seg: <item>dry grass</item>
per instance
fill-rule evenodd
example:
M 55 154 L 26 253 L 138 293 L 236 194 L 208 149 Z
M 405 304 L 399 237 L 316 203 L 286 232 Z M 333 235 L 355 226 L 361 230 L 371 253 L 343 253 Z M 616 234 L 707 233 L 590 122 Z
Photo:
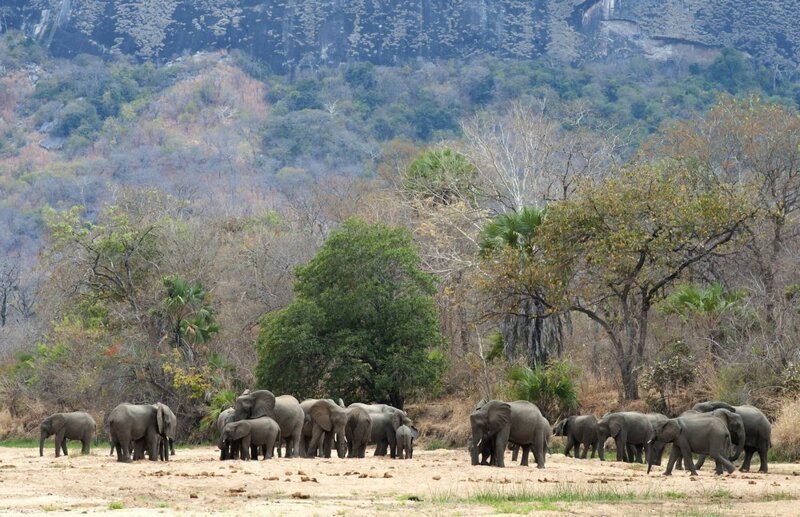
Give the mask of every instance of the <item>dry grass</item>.
M 464 398 L 454 398 L 440 399 L 433 402 L 410 405 L 406 407 L 408 414 L 414 421 L 420 433 L 420 445 L 424 447 L 426 443 L 434 441 L 443 443 L 446 447 L 466 447 L 471 432 L 469 424 L 469 415 L 475 408 L 478 399 Z
M 781 456 L 794 459 L 800 458 L 800 399 L 796 399 L 784 403 L 778 413 L 778 416 L 772 426 L 772 438 L 773 446 Z

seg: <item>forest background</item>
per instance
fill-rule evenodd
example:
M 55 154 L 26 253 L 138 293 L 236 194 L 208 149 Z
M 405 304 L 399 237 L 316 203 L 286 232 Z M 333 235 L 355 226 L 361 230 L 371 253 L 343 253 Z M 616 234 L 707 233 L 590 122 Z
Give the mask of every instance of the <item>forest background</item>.
M 196 441 L 211 436 L 202 423 L 246 388 L 262 387 L 298 395 L 388 401 L 400 405 L 443 397 L 526 397 L 540 404 L 552 421 L 568 413 L 633 408 L 676 414 L 701 398 L 754 403 L 795 430 L 800 386 L 800 280 L 797 276 L 800 178 L 800 75 L 727 47 L 707 64 L 634 59 L 566 64 L 547 58 L 524 60 L 485 56 L 384 66 L 359 61 L 275 73 L 259 59 L 240 51 L 194 54 L 156 64 L 123 56 L 58 58 L 19 32 L 6 31 L 0 41 L 0 379 L 0 400 L 8 414 L 5 435 L 24 434 L 48 412 L 81 409 L 102 416 L 119 402 L 165 401 L 181 416 L 181 438 Z

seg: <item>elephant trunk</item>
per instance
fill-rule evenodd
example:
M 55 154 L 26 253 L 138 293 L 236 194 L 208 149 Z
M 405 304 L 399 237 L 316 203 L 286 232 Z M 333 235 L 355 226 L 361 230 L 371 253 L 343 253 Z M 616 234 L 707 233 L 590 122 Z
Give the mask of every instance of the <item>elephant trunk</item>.
M 734 455 L 730 457 L 730 461 L 737 461 L 740 456 L 744 446 L 745 440 L 745 432 L 743 428 L 738 430 L 736 440 L 736 449 Z

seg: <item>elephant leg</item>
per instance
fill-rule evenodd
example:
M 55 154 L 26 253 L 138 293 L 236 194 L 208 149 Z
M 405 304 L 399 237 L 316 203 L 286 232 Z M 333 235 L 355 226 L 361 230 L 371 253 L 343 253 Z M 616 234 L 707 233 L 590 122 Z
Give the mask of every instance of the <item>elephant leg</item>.
M 507 444 L 507 432 L 505 433 L 501 432 L 496 435 L 494 439 L 494 458 L 492 463 L 496 466 L 501 468 L 505 468 L 504 459 L 504 455 Z
M 312 432 L 312 436 L 307 449 L 306 453 L 306 457 L 315 457 L 323 435 L 324 431 L 320 426 L 314 425 Z
M 745 446 L 745 454 L 744 459 L 742 465 L 740 469 L 741 472 L 749 472 L 751 460 L 753 455 L 756 450 L 754 447 Z
M 696 470 L 700 470 L 705 461 L 706 457 L 707 456 L 703 454 L 699 454 L 698 460 L 695 464 L 695 468 Z
M 519 454 L 520 446 L 516 444 L 515 443 L 512 447 L 512 462 L 516 462 L 518 459 Z
M 82 444 L 81 455 L 85 455 L 90 453 L 90 445 L 91 439 L 87 437 L 83 441 L 82 439 Z
M 584 443 L 583 446 L 583 451 L 580 457 L 582 458 L 580 459 L 585 459 L 587 458 L 590 446 L 590 444 L 588 443 Z
M 397 441 L 396 436 L 392 433 L 390 433 L 388 437 L 388 441 L 390 456 L 392 459 L 396 458 L 397 454 Z
M 643 463 L 643 453 L 644 447 L 641 445 L 636 445 L 635 448 L 635 453 L 636 451 L 635 457 L 635 461 L 639 463 Z
M 680 451 L 683 456 L 684 464 L 685 469 L 690 471 L 691 476 L 697 476 L 697 472 L 694 466 L 692 456 L 691 449 L 687 441 L 684 439 L 679 446 Z
M 333 434 L 334 436 L 333 430 L 329 432 L 325 432 L 324 436 L 322 450 L 323 448 L 323 456 L 326 458 L 330 458 L 331 456 L 333 441 Z
M 60 457 L 62 451 L 63 441 L 65 440 L 64 433 L 63 429 L 55 433 L 55 456 Z
M 525 445 L 521 446 L 522 452 L 521 465 L 524 466 L 528 466 L 529 462 L 529 455 L 531 447 L 529 443 Z
M 762 439 L 758 445 L 758 452 L 760 460 L 760 465 L 759 472 L 764 473 L 768 473 L 768 442 Z
M 565 448 L 564 453 L 566 457 L 570 457 L 570 453 L 572 449 L 575 445 L 575 441 L 571 435 L 570 434 L 567 438 L 567 442 Z M 579 454 L 579 446 L 580 448 L 579 444 L 576 448 L 576 458 Z
M 243 461 L 249 461 L 251 458 L 251 438 L 249 435 L 242 438 L 240 444 L 240 459 Z
M 725 451 L 721 450 L 716 452 L 712 457 L 716 462 L 715 473 L 717 475 L 721 475 L 724 468 L 728 473 L 732 473 L 735 469 L 733 465 L 726 457 Z
M 673 444 L 667 466 L 665 470 L 661 475 L 668 476 L 672 475 L 672 471 L 675 464 L 681 454 L 677 446 Z
M 626 450 L 627 446 L 625 433 L 621 431 L 615 438 L 616 447 L 617 449 L 616 453 L 617 457 L 617 461 L 627 461 L 626 456 Z

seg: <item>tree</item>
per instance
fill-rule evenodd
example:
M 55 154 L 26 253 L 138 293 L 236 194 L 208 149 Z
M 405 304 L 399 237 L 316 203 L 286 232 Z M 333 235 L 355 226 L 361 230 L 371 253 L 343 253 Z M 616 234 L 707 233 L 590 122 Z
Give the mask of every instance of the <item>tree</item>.
M 297 268 L 295 286 L 296 300 L 284 309 L 266 314 L 261 321 L 262 327 L 258 342 L 259 354 L 258 381 L 263 386 L 304 396 L 344 396 L 367 400 L 385 401 L 402 408 L 407 395 L 426 392 L 435 386 L 442 372 L 443 362 L 436 349 L 441 343 L 438 317 L 435 301 L 435 277 L 419 270 L 420 259 L 407 229 L 379 224 L 368 224 L 358 219 L 350 219 L 331 235 L 314 258 L 307 265 Z
M 561 356 L 563 341 L 563 329 L 561 315 L 552 313 L 544 302 L 545 294 L 536 288 L 537 296 L 532 297 L 520 292 L 510 292 L 504 289 L 494 290 L 495 284 L 489 281 L 489 290 L 493 295 L 501 321 L 504 355 L 511 362 L 523 357 L 531 367 L 546 366 L 552 354 Z M 545 220 L 547 211 L 525 206 L 521 211 L 501 214 L 486 223 L 481 234 L 480 252 L 484 260 L 484 267 L 491 279 L 495 267 L 511 267 L 514 263 L 520 275 L 528 266 L 528 261 L 534 252 L 536 231 Z
M 196 352 L 195 347 L 207 342 L 219 331 L 219 327 L 214 320 L 214 310 L 207 303 L 209 294 L 200 283 L 189 284 L 185 279 L 175 275 L 170 275 L 163 279 L 166 295 L 164 306 L 169 321 L 170 335 L 167 339 L 171 346 L 184 350 L 188 364 L 194 364 Z
M 674 162 L 635 163 L 601 182 L 581 184 L 573 199 L 549 205 L 547 218 L 538 230 L 533 254 L 522 275 L 515 264 L 494 281 L 507 283 L 509 290 L 517 289 L 548 304 L 552 309 L 583 313 L 602 328 L 612 347 L 620 372 L 624 398 L 638 399 L 638 377 L 647 342 L 650 312 L 654 304 L 665 296 L 671 287 L 692 269 L 731 249 L 755 210 L 746 192 L 727 183 L 720 182 L 708 170 Z

